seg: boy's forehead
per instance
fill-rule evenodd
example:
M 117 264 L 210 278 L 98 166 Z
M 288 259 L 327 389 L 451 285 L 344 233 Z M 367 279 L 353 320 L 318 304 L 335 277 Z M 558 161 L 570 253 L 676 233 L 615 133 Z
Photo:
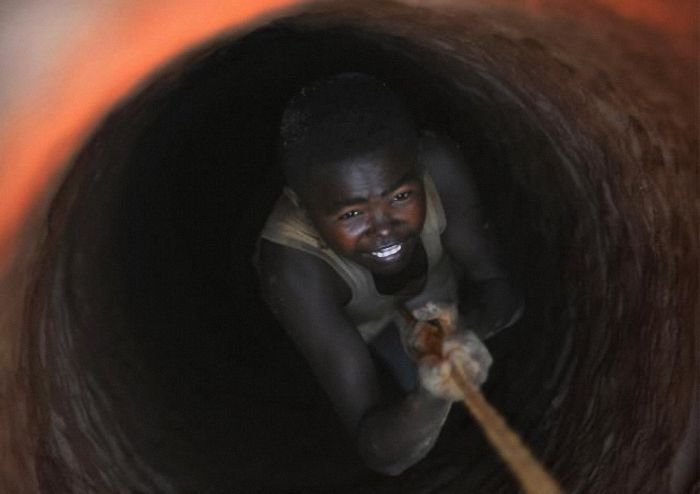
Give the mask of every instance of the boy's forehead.
M 336 199 L 343 199 L 347 196 L 362 197 L 387 192 L 407 180 L 418 178 L 418 173 L 415 155 L 397 152 L 387 152 L 355 157 L 338 162 L 311 167 L 309 175 L 307 194 L 311 202 L 315 203 L 332 201 Z
M 417 171 L 417 162 L 415 154 L 398 149 L 381 149 L 381 150 L 359 154 L 340 160 L 319 164 L 310 168 L 309 173 L 309 180 L 316 185 L 330 182 L 343 182 L 355 179 L 362 176 L 386 177 L 396 174 L 404 174 L 410 171 Z

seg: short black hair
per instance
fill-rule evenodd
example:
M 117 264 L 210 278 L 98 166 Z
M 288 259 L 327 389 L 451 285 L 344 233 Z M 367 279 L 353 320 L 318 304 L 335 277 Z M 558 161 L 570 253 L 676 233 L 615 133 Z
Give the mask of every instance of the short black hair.
M 305 87 L 290 100 L 281 118 L 279 150 L 281 162 L 287 183 L 296 192 L 303 194 L 311 169 L 316 166 L 339 162 L 359 153 L 371 152 L 390 146 L 410 147 L 416 145 L 418 134 L 412 115 L 402 100 L 383 82 L 367 74 L 355 73 L 344 73 L 314 83 Z

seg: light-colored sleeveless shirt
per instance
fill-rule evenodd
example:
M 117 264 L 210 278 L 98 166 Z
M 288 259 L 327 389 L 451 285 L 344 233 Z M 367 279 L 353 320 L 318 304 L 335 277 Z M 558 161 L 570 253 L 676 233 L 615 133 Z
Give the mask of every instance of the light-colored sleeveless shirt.
M 327 246 L 303 210 L 293 203 L 292 196 L 287 190 L 280 196 L 267 220 L 260 237 L 281 245 L 300 250 L 323 260 L 347 283 L 351 291 L 351 300 L 344 306 L 344 310 L 365 341 L 371 341 L 392 321 L 402 328 L 404 320 L 397 310 L 402 306 L 410 310 L 421 306 L 428 302 L 456 302 L 457 286 L 455 274 L 449 258 L 443 249 L 440 237 L 446 226 L 446 221 L 442 203 L 432 179 L 427 173 L 423 177 L 426 200 L 426 217 L 420 237 L 427 256 L 428 270 L 425 284 L 421 292 L 408 301 L 403 297 L 378 293 L 371 271 L 362 266 L 337 254 Z

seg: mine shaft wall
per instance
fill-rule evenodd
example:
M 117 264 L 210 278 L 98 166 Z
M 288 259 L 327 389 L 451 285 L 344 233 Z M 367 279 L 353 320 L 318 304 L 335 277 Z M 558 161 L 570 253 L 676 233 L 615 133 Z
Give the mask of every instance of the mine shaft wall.
M 313 453 L 327 447 L 323 437 L 343 440 L 317 388 L 303 384 L 311 376 L 257 296 L 255 275 L 249 263 L 257 232 L 282 183 L 273 155 L 275 127 L 281 106 L 300 84 L 342 70 L 364 70 L 386 79 L 409 103 L 423 125 L 450 135 L 458 142 L 471 168 L 509 267 L 526 294 L 529 311 L 512 333 L 491 343 L 497 365 L 486 391 L 570 492 L 681 492 L 698 479 L 692 460 L 692 408 L 697 385 L 698 235 L 697 63 L 675 23 L 649 25 L 598 6 L 567 11 L 554 6 L 528 11 L 511 4 L 416 7 L 407 3 L 331 3 L 305 6 L 297 15 L 261 28 L 223 36 L 173 60 L 110 110 L 77 147 L 65 170 L 34 201 L 2 285 L 3 376 L 5 400 L 15 405 L 4 411 L 2 486 L 8 492 L 176 491 L 184 486 L 205 493 L 207 482 L 230 482 L 251 487 L 317 486 L 350 492 L 370 486 L 378 493 L 402 485 L 508 493 L 513 488 L 494 460 L 485 463 L 447 442 L 427 463 L 402 479 L 377 479 L 357 467 L 339 477 Z M 300 443 L 311 477 L 283 467 L 275 485 L 266 469 L 289 459 L 282 443 L 300 440 L 284 430 L 304 427 L 304 416 L 323 424 L 317 436 Z M 209 459 L 193 437 L 223 431 L 230 420 L 236 430 L 222 435 L 232 442 L 256 441 L 258 450 L 211 445 Z M 231 330 L 242 322 L 265 330 L 249 337 Z M 328 451 L 331 460 L 352 462 L 352 452 Z M 265 374 L 257 368 L 262 355 L 274 363 Z

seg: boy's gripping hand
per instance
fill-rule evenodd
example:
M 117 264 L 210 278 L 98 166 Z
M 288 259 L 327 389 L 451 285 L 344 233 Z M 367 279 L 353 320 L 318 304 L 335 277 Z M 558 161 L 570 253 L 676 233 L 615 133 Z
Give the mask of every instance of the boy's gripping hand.
M 453 368 L 458 366 L 475 385 L 479 386 L 486 381 L 492 358 L 488 350 L 475 333 L 458 328 L 459 315 L 455 304 L 430 303 L 412 312 L 415 323 L 411 327 L 406 346 L 418 364 L 418 370 L 421 386 L 435 396 L 452 401 L 459 401 L 464 398 L 462 390 L 452 379 Z
M 492 363 L 492 358 L 487 349 L 473 332 L 469 331 L 465 333 L 455 333 L 446 337 L 442 344 L 442 355 L 428 354 L 419 360 L 419 376 L 422 387 L 437 397 L 453 401 L 460 401 L 464 399 L 463 391 L 452 378 L 453 367 L 460 367 L 468 378 L 478 386 L 482 385 L 487 379 L 489 369 Z

